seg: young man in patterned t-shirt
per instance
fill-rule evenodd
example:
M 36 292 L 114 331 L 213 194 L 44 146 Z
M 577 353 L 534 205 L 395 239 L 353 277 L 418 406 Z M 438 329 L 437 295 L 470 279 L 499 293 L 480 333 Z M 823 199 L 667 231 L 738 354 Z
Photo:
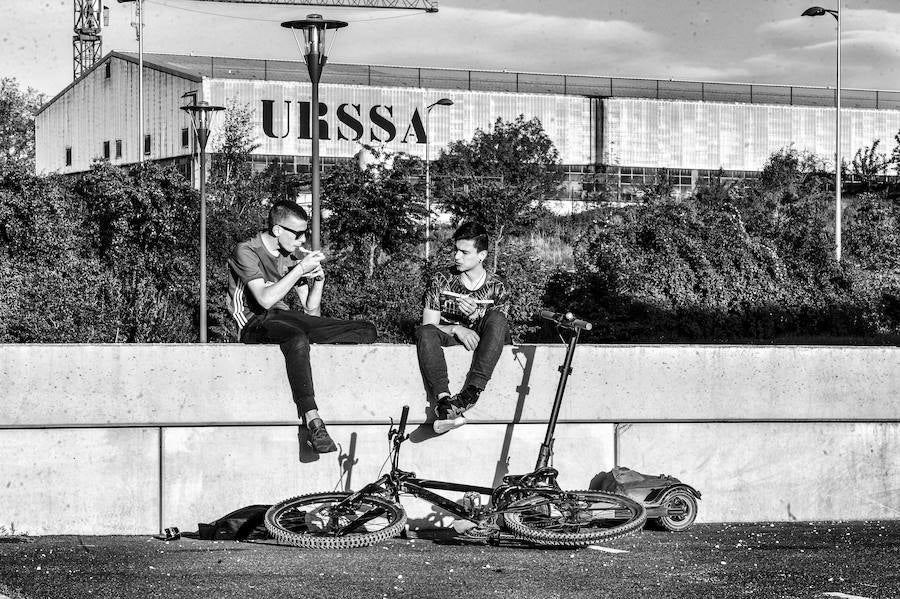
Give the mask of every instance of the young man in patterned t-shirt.
M 309 251 L 304 248 L 308 218 L 305 210 L 294 202 L 282 200 L 274 203 L 269 211 L 267 229 L 237 245 L 228 261 L 228 292 L 229 308 L 237 323 L 240 341 L 249 344 L 279 344 L 285 357 L 289 382 L 299 415 L 309 428 L 309 443 L 318 454 L 336 451 L 337 447 L 325 429 L 315 399 L 310 362 L 310 343 L 373 343 L 376 338 L 375 326 L 370 322 L 340 320 L 321 316 L 320 304 L 325 282 L 325 273 L 321 264 L 325 256 L 319 251 Z M 303 304 L 303 311 L 290 310 L 284 299 L 293 288 Z
M 434 431 L 442 433 L 465 424 L 464 412 L 475 404 L 490 378 L 509 335 L 506 295 L 502 281 L 485 270 L 483 263 L 487 255 L 488 237 L 483 225 L 469 222 L 459 227 L 453 236 L 455 268 L 448 272 L 439 272 L 431 280 L 425 294 L 422 325 L 415 329 L 419 366 L 426 383 L 436 399 Z M 450 395 L 446 361 L 442 347 L 461 345 L 474 354 L 464 388 L 454 396 Z

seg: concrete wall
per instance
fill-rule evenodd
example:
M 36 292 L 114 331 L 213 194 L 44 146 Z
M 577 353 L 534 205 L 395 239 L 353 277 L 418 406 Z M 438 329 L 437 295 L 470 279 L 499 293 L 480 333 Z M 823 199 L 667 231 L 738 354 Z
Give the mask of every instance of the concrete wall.
M 225 345 L 0 345 L 0 526 L 37 534 L 145 534 L 173 524 L 187 530 L 249 503 L 271 503 L 293 495 L 337 488 L 356 488 L 376 476 L 387 455 L 387 424 L 410 404 L 413 440 L 403 448 L 402 465 L 424 476 L 490 486 L 506 474 L 531 470 L 543 436 L 565 348 L 557 345 L 507 347 L 490 386 L 470 415 L 470 425 L 438 438 L 428 433 L 426 399 L 412 345 L 313 346 L 312 357 L 319 404 L 341 451 L 317 457 L 298 440 L 297 420 L 278 347 Z M 558 428 L 555 459 L 564 488 L 587 488 L 596 474 L 618 463 L 650 474 L 670 473 L 702 490 L 699 521 L 812 520 L 896 518 L 900 515 L 900 424 L 898 348 L 706 346 L 584 345 L 576 353 Z M 470 356 L 462 347 L 447 350 L 453 388 L 460 387 Z M 428 504 L 408 503 L 412 526 L 434 526 L 443 520 Z

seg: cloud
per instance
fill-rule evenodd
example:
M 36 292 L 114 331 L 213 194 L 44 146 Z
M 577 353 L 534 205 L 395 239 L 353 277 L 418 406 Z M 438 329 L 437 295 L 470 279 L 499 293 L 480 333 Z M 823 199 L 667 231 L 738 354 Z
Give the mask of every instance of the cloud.
M 758 73 L 798 73 L 798 83 L 809 83 L 819 85 L 832 85 L 834 79 L 836 35 L 834 31 L 834 20 L 830 17 L 811 18 L 799 16 L 759 26 L 757 33 L 770 51 L 748 58 L 744 61 L 750 71 Z M 842 59 L 842 87 L 884 88 L 883 81 L 891 79 L 897 80 L 900 70 L 900 38 L 895 34 L 900 28 L 900 13 L 874 9 L 845 9 L 843 13 L 841 49 Z
M 684 79 L 731 79 L 744 77 L 745 69 L 731 64 L 720 65 L 710 64 L 708 57 L 691 55 L 675 37 L 655 32 L 640 24 L 621 19 L 603 20 L 581 16 L 547 15 L 478 9 L 464 10 L 449 7 L 442 8 L 438 18 L 409 21 L 415 35 L 429 41 L 412 57 L 402 46 L 378 48 L 378 59 L 388 64 L 431 64 L 446 67 L 598 75 L 611 75 Z M 353 32 L 353 49 L 346 48 L 342 51 L 348 62 L 364 62 L 373 56 L 365 50 L 375 42 L 375 34 L 360 27 Z

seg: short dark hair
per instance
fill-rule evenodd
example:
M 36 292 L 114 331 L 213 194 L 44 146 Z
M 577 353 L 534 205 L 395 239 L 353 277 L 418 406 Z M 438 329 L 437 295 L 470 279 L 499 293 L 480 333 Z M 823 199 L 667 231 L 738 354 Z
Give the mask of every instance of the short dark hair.
M 270 208 L 268 215 L 268 229 L 271 231 L 274 226 L 281 223 L 285 217 L 292 215 L 305 221 L 309 220 L 308 214 L 303 207 L 292 201 L 283 199 L 275 201 Z
M 452 237 L 453 241 L 464 240 L 472 240 L 478 252 L 488 250 L 488 235 L 484 226 L 474 221 L 464 223 L 457 228 Z

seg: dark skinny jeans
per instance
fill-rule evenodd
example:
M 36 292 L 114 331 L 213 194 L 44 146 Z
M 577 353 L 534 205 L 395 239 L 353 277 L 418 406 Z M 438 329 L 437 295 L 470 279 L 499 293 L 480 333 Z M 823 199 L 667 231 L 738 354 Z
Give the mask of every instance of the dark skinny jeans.
M 343 343 L 354 344 L 373 343 L 378 335 L 374 325 L 366 321 L 344 320 L 313 316 L 298 311 L 277 309 L 273 309 L 253 317 L 241 331 L 240 341 L 247 344 L 279 344 L 284 355 L 290 387 L 301 420 L 308 411 L 317 409 L 310 363 L 310 344 L 336 344 Z
M 472 385 L 483 390 L 490 379 L 501 354 L 504 343 L 510 343 L 508 323 L 503 313 L 497 310 L 489 310 L 473 330 L 477 332 L 480 338 L 478 345 L 475 350 L 466 380 L 466 385 Z M 462 345 L 456 337 L 444 332 L 434 325 L 420 325 L 415 332 L 418 359 L 421 372 L 428 387 L 435 397 L 443 393 L 449 393 L 449 384 L 446 361 L 442 347 Z

